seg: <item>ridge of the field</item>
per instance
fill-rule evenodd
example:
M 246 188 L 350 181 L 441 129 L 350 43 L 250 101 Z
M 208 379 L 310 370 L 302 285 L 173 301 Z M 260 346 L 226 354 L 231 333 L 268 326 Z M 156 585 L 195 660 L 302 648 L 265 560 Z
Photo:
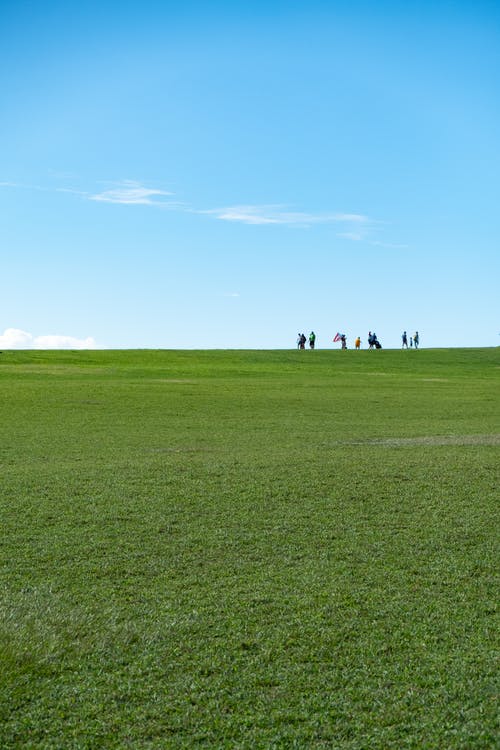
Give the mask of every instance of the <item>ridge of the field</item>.
M 494 747 L 498 737 L 498 504 L 500 429 L 499 348 L 410 350 L 171 350 L 3 351 L 0 355 L 0 671 L 0 744 L 1 748 L 206 748 L 473 749 Z

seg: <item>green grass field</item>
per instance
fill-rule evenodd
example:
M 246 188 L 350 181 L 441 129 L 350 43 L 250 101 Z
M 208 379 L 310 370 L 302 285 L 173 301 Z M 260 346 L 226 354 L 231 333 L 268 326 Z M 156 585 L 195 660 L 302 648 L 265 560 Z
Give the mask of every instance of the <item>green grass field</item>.
M 497 601 L 500 349 L 405 351 L 203 351 L 3 352 L 0 356 L 1 421 L 0 737 L 0 748 L 287 748 L 398 749 L 494 748 L 498 740 Z

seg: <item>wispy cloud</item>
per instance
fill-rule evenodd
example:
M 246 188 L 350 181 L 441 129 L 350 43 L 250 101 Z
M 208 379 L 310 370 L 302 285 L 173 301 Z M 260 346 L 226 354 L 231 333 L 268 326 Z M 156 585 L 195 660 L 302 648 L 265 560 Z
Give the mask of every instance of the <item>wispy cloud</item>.
M 138 182 L 126 180 L 120 183 L 115 187 L 93 195 L 89 195 L 90 200 L 119 204 L 134 205 L 162 205 L 162 201 L 157 200 L 158 197 L 171 196 L 171 192 L 154 188 L 149 188 Z
M 256 225 L 264 225 L 284 223 L 276 213 L 271 206 L 266 207 L 250 206 L 241 205 L 217 209 L 212 209 L 200 210 L 199 213 L 208 215 L 212 215 L 221 220 L 235 222 L 239 222 Z
M 7 187 L 32 191 L 36 191 L 50 193 L 69 193 L 87 197 L 91 196 L 89 192 L 73 188 L 47 186 L 32 184 L 20 183 L 12 181 L 0 181 L 0 187 L 9 188 Z
M 55 187 L 54 192 L 62 193 L 66 193 L 73 194 L 85 197 L 90 197 L 90 196 L 89 192 L 76 189 L 72 188 L 66 188 L 60 187 L 62 188 L 56 188 Z
M 16 182 L 14 181 L 0 181 L 0 187 L 6 187 L 23 189 L 32 190 L 45 191 L 50 190 L 50 188 L 37 185 Z
M 358 224 L 366 224 L 372 222 L 369 217 L 363 215 L 351 213 L 337 213 L 333 215 L 335 221 L 342 222 Z
M 23 330 L 14 328 L 6 328 L 0 338 L 0 348 L 5 349 L 74 349 L 82 350 L 85 349 L 94 349 L 98 348 L 95 340 L 91 336 L 83 339 L 65 335 L 56 335 L 52 334 L 37 336 Z
M 107 189 L 96 193 L 88 190 L 84 190 L 69 186 L 65 187 L 50 185 L 43 185 L 20 183 L 12 181 L 0 181 L 0 187 L 9 188 L 14 188 L 52 193 L 64 193 L 73 194 L 89 200 L 110 203 L 130 205 L 149 205 L 180 210 L 186 210 L 185 204 L 163 199 L 174 194 L 169 191 L 148 187 L 136 181 L 126 180 L 115 184 Z
M 239 298 L 240 296 L 240 294 L 236 292 L 233 292 L 229 293 L 225 293 L 223 296 L 227 298 Z
M 211 215 L 220 220 L 256 225 L 291 225 L 306 227 L 316 224 L 338 223 L 357 224 L 366 224 L 370 221 L 368 217 L 358 214 L 337 213 L 325 212 L 314 213 L 291 211 L 287 210 L 285 206 L 279 205 L 238 205 L 200 211 L 199 213 Z
M 337 233 L 338 238 L 347 239 L 353 241 L 363 241 L 366 237 L 366 232 L 357 231 L 349 231 L 345 232 L 341 232 Z
M 99 192 L 79 189 L 71 185 L 65 186 L 50 185 L 46 186 L 24 184 L 6 180 L 0 182 L 0 187 L 25 189 L 48 192 L 73 194 L 90 201 L 131 206 L 150 206 L 160 209 L 209 216 L 221 221 L 257 226 L 284 226 L 302 228 L 309 228 L 316 225 L 332 225 L 338 228 L 337 237 L 355 242 L 365 242 L 382 247 L 401 249 L 408 247 L 403 244 L 392 244 L 373 239 L 383 222 L 375 220 L 364 214 L 344 212 L 311 212 L 290 210 L 288 206 L 281 204 L 239 204 L 216 208 L 201 209 L 184 202 L 173 200 L 174 193 L 160 188 L 150 187 L 137 180 L 124 180 L 113 183 L 107 183 L 107 187 Z M 70 174 L 54 173 L 58 179 L 70 179 Z

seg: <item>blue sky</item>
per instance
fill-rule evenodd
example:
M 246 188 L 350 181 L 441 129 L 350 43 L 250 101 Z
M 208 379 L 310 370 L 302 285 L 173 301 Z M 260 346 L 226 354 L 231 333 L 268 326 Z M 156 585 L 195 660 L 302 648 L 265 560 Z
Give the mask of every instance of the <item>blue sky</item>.
M 0 7 L 0 243 L 4 283 L 0 303 L 0 348 L 294 348 L 297 332 L 316 330 L 318 348 L 338 348 L 331 342 L 336 331 L 347 332 L 348 343 L 374 329 L 385 347 L 399 347 L 401 332 L 419 330 L 422 347 L 499 345 L 500 6 L 494 2 L 334 2 L 150 2 L 29 2 L 5 0 Z

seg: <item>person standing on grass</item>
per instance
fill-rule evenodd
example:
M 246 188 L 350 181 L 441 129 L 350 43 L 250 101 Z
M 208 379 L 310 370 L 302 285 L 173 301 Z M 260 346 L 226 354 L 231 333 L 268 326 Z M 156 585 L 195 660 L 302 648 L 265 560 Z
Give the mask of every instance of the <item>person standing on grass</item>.
M 355 349 L 358 350 L 360 349 L 361 341 L 360 337 L 358 336 L 355 341 Z
M 413 337 L 413 338 L 415 349 L 418 349 L 419 343 L 419 336 L 418 331 L 416 331 Z
M 311 350 L 313 350 L 315 347 L 316 334 L 312 330 L 309 336 L 309 345 Z
M 408 349 L 408 347 L 407 334 L 405 330 L 402 335 L 402 348 L 404 348 Z

